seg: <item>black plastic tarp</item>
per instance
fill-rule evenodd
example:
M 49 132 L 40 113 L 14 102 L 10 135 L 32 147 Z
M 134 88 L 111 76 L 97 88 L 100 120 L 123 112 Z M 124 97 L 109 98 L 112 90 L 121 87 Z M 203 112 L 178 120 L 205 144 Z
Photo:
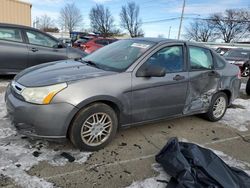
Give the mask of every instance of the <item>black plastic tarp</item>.
M 156 161 L 161 164 L 166 172 L 172 177 L 166 188 L 174 187 L 179 188 L 200 188 L 204 187 L 213 188 L 250 188 L 250 177 L 243 171 L 229 166 L 213 152 L 209 149 L 203 148 L 193 143 L 179 142 L 177 138 L 171 138 L 161 151 L 156 156 Z

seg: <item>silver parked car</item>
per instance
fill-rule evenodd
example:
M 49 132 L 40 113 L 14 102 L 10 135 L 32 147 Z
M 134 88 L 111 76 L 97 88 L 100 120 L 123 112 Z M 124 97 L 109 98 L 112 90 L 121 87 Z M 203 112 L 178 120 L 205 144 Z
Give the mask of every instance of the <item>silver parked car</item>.
M 98 150 L 108 144 L 114 137 L 119 127 L 148 122 L 168 118 L 173 118 L 196 114 L 201 114 L 210 121 L 216 121 L 222 118 L 227 108 L 238 95 L 240 86 L 239 68 L 228 63 L 215 52 L 206 47 L 188 42 L 155 38 L 139 38 L 118 41 L 99 50 L 78 61 L 67 60 L 38 65 L 27 69 L 18 74 L 7 88 L 6 95 L 6 102 L 8 111 L 12 120 L 18 129 L 24 133 L 32 136 L 48 138 L 69 138 L 76 147 L 86 150 Z

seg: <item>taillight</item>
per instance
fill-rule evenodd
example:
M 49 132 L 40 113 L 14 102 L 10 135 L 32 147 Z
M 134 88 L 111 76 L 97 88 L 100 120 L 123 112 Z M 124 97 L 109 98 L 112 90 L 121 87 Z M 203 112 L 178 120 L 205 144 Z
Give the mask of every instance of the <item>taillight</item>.
M 239 69 L 237 77 L 239 78 L 237 79 L 241 79 L 241 70 Z

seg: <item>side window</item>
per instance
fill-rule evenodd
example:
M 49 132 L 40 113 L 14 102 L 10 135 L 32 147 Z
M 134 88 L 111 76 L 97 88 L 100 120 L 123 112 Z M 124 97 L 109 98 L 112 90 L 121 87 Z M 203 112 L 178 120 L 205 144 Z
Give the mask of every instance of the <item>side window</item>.
M 154 64 L 165 68 L 167 73 L 175 72 L 179 72 L 183 71 L 184 67 L 183 49 L 182 46 L 173 46 L 169 47 L 166 47 L 160 50 L 154 54 L 148 59 L 146 63 L 150 64 Z
M 30 44 L 38 45 L 47 47 L 51 47 L 51 48 L 55 46 L 58 42 L 47 36 L 35 31 L 26 31 L 27 36 Z
M 218 68 L 223 68 L 224 67 L 226 62 L 225 63 L 225 59 L 224 61 L 223 58 L 218 55 L 214 55 L 216 64 L 215 63 L 217 69 Z
M 212 69 L 213 67 L 213 59 L 210 50 L 203 48 L 191 46 L 189 46 L 189 52 L 191 68 L 193 70 L 203 70 Z
M 18 42 L 22 42 L 21 31 L 19 29 L 13 28 L 1 28 L 0 26 L 0 40 L 5 40 Z

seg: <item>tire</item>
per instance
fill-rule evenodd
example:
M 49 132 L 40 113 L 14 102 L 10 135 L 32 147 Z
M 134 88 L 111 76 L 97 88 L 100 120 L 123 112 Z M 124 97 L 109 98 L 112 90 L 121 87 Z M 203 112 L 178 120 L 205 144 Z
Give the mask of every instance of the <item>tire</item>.
M 246 90 L 245 90 L 247 95 L 250 95 L 250 78 L 249 78 L 246 85 Z
M 117 115 L 113 109 L 109 106 L 105 104 L 101 103 L 95 103 L 81 110 L 76 116 L 71 124 L 69 131 L 69 137 L 74 146 L 82 150 L 91 151 L 95 151 L 99 150 L 103 148 L 114 138 L 117 131 L 118 123 Z
M 249 75 L 249 71 L 250 71 L 248 66 L 247 66 L 245 67 L 244 68 L 244 69 L 242 73 L 241 74 L 242 77 L 248 77 Z
M 222 92 L 219 92 L 215 94 L 212 98 L 210 106 L 208 112 L 203 115 L 204 118 L 212 122 L 215 122 L 221 119 L 224 115 L 227 109 L 228 103 L 228 98 L 226 94 Z M 221 110 L 218 110 L 218 114 L 216 115 L 215 109 L 215 105 L 219 103 L 217 102 L 220 101 L 224 104 L 222 105 L 221 103 Z

